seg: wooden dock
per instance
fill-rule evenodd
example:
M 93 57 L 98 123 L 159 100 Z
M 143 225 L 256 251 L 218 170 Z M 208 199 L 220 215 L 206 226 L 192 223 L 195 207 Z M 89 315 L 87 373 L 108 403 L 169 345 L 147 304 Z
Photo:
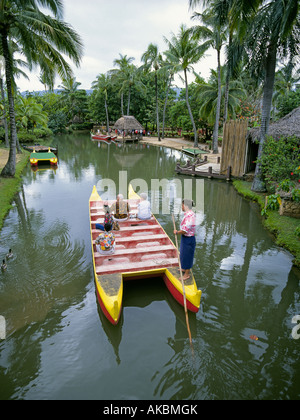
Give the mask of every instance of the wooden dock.
M 220 158 L 218 158 L 217 163 L 207 162 L 207 157 L 206 155 L 202 161 L 199 157 L 192 163 L 189 159 L 185 166 L 181 166 L 178 162 L 175 169 L 176 173 L 180 174 L 193 176 L 200 177 L 205 177 L 210 179 L 214 178 L 219 179 L 223 179 L 227 181 L 231 181 L 231 166 L 228 167 L 225 173 L 220 171 L 221 166 L 220 162 Z

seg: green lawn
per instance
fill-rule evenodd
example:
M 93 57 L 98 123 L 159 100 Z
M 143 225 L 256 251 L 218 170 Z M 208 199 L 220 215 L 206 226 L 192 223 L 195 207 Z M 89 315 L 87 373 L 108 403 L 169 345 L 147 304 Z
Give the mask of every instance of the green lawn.
M 290 217 L 284 216 L 280 216 L 278 211 L 272 210 L 267 210 L 267 215 L 261 218 L 264 225 L 270 232 L 274 234 L 276 244 L 283 247 L 292 253 L 295 257 L 294 264 L 298 267 L 300 267 L 300 240 L 295 231 L 300 225 L 300 220 Z M 265 204 L 265 194 L 257 193 L 251 191 L 251 183 L 237 180 L 232 183 L 240 194 L 249 199 L 257 202 L 263 210 Z
M 29 159 L 30 153 L 25 151 L 24 150 L 22 154 L 19 158 L 19 161 L 16 166 L 16 173 L 14 178 L 4 178 L 0 177 L 0 229 L 2 228 L 4 219 L 11 208 L 13 199 L 16 193 L 20 188 L 22 182 L 21 175 L 25 166 L 27 165 Z M 2 169 L 0 167 L 0 172 Z

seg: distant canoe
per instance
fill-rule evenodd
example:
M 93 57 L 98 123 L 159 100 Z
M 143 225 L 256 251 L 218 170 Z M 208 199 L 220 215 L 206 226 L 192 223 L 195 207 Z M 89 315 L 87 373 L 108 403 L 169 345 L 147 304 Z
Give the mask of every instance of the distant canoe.
M 96 249 L 95 240 L 101 232 L 95 229 L 95 223 L 103 223 L 104 217 L 103 201 L 94 186 L 89 202 L 92 253 L 96 288 L 98 301 L 105 316 L 113 325 L 117 324 L 121 315 L 123 295 L 123 281 L 134 279 L 139 279 L 155 277 L 159 277 L 163 279 L 168 289 L 175 299 L 183 306 L 184 302 L 182 284 L 180 279 L 177 249 L 167 234 L 154 216 L 148 220 L 130 219 L 119 222 L 120 230 L 114 232 L 116 245 L 114 254 L 106 255 L 99 254 Z M 198 290 L 194 277 L 185 281 L 185 291 L 188 310 L 196 313 L 199 309 L 202 291 Z M 132 214 L 137 214 L 137 206 L 141 198 L 136 194 L 130 185 L 129 190 L 129 202 Z
M 197 148 L 183 148 L 182 151 L 183 152 L 189 155 L 193 156 L 197 156 L 203 154 L 207 154 L 207 151 L 204 151 Z
M 116 140 L 117 136 L 108 136 L 96 134 L 95 135 L 91 135 L 92 140 L 103 141 L 112 141 Z
M 58 161 L 57 157 L 54 153 L 50 152 L 38 152 L 40 153 L 33 152 L 30 156 L 30 162 L 31 166 L 35 167 L 42 163 L 50 164 L 52 166 L 57 166 Z

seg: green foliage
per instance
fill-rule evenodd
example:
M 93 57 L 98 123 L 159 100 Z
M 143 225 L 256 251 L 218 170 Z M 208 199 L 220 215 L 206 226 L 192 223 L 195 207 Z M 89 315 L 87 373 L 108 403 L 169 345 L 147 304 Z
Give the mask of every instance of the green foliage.
M 294 201 L 298 203 L 300 202 L 300 190 L 296 188 L 293 188 L 291 191 L 291 195 L 292 201 Z
M 50 128 L 46 127 L 42 127 L 40 128 L 35 128 L 33 131 L 33 133 L 37 139 L 41 139 L 52 136 L 53 134 L 52 130 Z
M 32 96 L 27 97 L 23 97 L 19 95 L 17 98 L 15 106 L 16 116 L 16 122 L 19 123 L 18 125 L 27 129 L 28 130 L 34 128 L 38 124 L 46 128 L 48 119 L 47 113 L 43 111 L 43 106 L 36 102 L 35 98 L 31 97 Z
M 261 164 L 263 173 L 265 178 L 268 183 L 276 182 L 280 182 L 286 179 L 290 179 L 294 174 L 294 169 L 298 166 L 300 159 L 300 142 L 296 137 L 284 138 L 280 138 L 279 140 L 275 140 L 271 137 L 267 137 L 265 142 L 262 156 L 259 160 Z
M 294 186 L 294 183 L 290 180 L 292 179 L 285 179 L 279 184 L 278 188 L 285 192 L 289 192 L 291 188 L 295 187 Z
M 280 118 L 288 114 L 294 109 L 300 106 L 300 91 L 299 87 L 296 91 L 290 91 L 287 95 L 279 97 L 277 106 L 278 112 L 277 117 Z
M 1 141 L 5 139 L 5 129 L 2 127 L 0 127 L 0 139 Z
M 36 138 L 34 134 L 26 131 L 19 131 L 17 135 L 18 135 L 18 139 L 20 143 L 34 143 L 36 140 Z
M 67 120 L 67 116 L 62 110 L 58 110 L 50 115 L 49 118 L 48 126 L 52 131 L 55 134 L 64 133 L 66 132 Z
M 89 122 L 85 122 L 81 123 L 78 123 L 70 125 L 70 129 L 75 131 L 80 130 L 91 130 L 93 127 L 93 123 Z
M 37 141 L 39 139 L 43 139 L 53 135 L 53 133 L 49 128 L 45 127 L 38 127 L 40 128 L 35 128 L 31 131 L 29 132 L 26 130 L 19 130 L 17 136 L 18 134 L 18 139 L 20 143 L 28 143 Z M 0 144 L 5 138 L 5 131 L 3 127 L 0 127 Z

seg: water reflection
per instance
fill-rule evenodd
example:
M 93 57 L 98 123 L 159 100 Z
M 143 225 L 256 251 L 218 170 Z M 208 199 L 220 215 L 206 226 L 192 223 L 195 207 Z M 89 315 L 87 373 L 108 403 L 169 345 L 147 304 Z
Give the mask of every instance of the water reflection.
M 98 308 L 99 317 L 101 321 L 101 324 L 115 352 L 117 364 L 121 364 L 121 359 L 119 350 L 122 339 L 122 332 L 124 321 L 124 317 L 126 317 L 127 308 L 146 308 L 150 306 L 155 302 L 166 302 L 176 322 L 175 329 L 179 328 L 180 330 L 185 332 L 183 337 L 187 337 L 187 331 L 185 314 L 183 309 L 172 296 L 167 289 L 162 278 L 151 278 L 149 279 L 143 279 L 142 281 L 134 280 L 124 282 L 123 310 L 118 325 L 113 328 L 111 324 L 103 314 L 100 308 Z M 189 322 L 191 333 L 195 338 L 197 329 L 196 316 L 194 313 L 189 313 Z
M 7 321 L 7 337 L 26 325 L 45 319 L 54 306 L 75 303 L 77 299 L 81 300 L 83 291 L 80 279 L 91 271 L 85 267 L 84 254 L 84 245 L 78 241 L 72 242 L 70 237 L 69 226 L 58 219 L 52 224 L 48 224 L 43 213 L 32 209 L 28 210 L 25 198 L 24 189 L 14 197 L 15 206 L 6 222 L 14 225 L 13 234 L 5 229 L 1 239 L 2 244 L 9 244 L 13 250 L 14 256 L 9 262 L 8 269 L 0 285 L 0 301 L 1 313 L 5 314 Z

